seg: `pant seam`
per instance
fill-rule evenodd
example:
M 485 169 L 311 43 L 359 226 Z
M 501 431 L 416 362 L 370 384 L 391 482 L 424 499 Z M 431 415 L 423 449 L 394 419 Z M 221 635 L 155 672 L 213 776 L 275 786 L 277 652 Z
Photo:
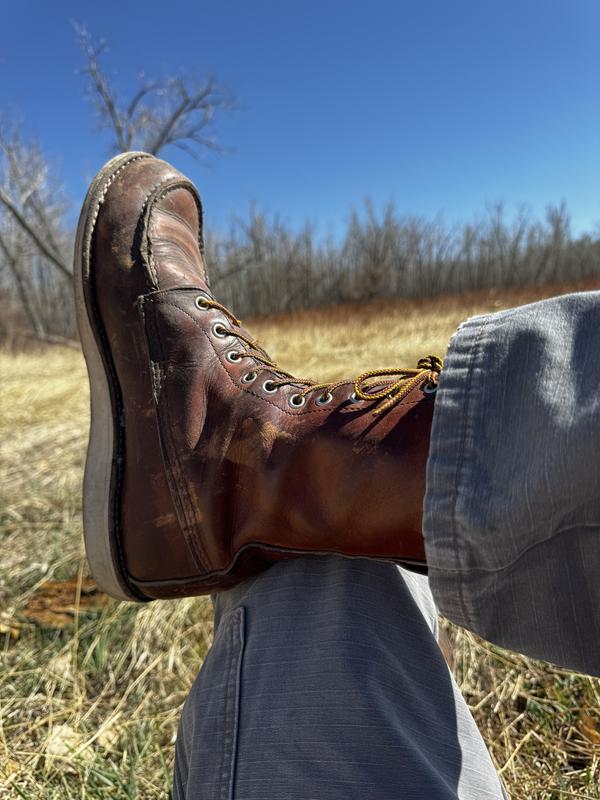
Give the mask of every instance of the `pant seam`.
M 465 461 L 465 449 L 468 427 L 470 419 L 471 401 L 471 387 L 473 380 L 473 369 L 476 356 L 480 347 L 480 341 L 483 333 L 490 320 L 489 317 L 482 322 L 472 347 L 467 367 L 468 371 L 467 385 L 465 392 L 465 405 L 459 450 L 459 460 L 457 465 L 452 504 L 452 522 L 453 544 L 456 568 L 456 572 L 462 572 L 458 541 L 458 533 L 457 506 L 460 488 Z M 459 601 L 465 619 L 469 627 L 474 627 L 473 619 L 467 605 L 462 582 L 458 581 L 458 588 Z

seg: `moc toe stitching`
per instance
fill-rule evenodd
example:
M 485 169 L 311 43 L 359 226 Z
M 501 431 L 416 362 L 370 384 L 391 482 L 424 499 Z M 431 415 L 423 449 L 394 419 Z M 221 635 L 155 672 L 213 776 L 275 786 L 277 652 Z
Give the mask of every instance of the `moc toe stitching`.
M 173 180 L 172 176 L 168 175 L 154 185 L 145 196 L 142 203 L 139 223 L 141 234 L 139 248 L 143 263 L 147 266 L 152 282 L 153 288 L 160 288 L 160 285 L 155 263 L 151 251 L 151 240 L 149 234 L 150 218 L 153 204 L 149 202 L 153 194 L 168 182 Z
M 138 161 L 151 157 L 149 154 L 140 154 L 122 163 L 109 177 L 101 188 L 100 193 L 92 211 L 88 221 L 89 229 L 88 234 L 85 238 L 83 243 L 85 251 L 89 253 L 91 249 L 91 245 L 97 220 L 101 207 L 105 201 L 108 190 L 119 174 L 132 164 Z M 88 280 L 90 276 L 90 269 L 83 275 Z M 91 264 L 91 257 L 88 260 L 88 268 Z
M 94 334 L 99 340 L 99 348 L 106 370 L 106 378 L 112 390 L 118 414 L 118 421 L 114 428 L 116 443 L 116 457 L 114 461 L 114 493 L 110 511 L 114 534 L 112 538 L 115 548 L 121 578 L 133 596 L 141 600 L 149 600 L 133 582 L 126 564 L 121 533 L 120 506 L 118 499 L 121 493 L 124 473 L 123 456 L 124 446 L 123 405 L 122 394 L 111 352 L 107 334 L 100 313 L 93 280 L 94 272 L 93 266 L 94 260 L 94 238 L 100 210 L 105 201 L 108 190 L 120 174 L 130 166 L 135 163 L 149 157 L 145 154 L 140 154 L 122 163 L 106 180 L 102 186 L 92 212 L 88 217 L 88 230 L 82 246 L 87 269 L 83 276 L 85 280 L 84 291 L 88 313 L 94 320 Z
M 181 189 L 187 191 L 191 196 L 196 206 L 198 214 L 198 231 L 196 235 L 200 256 L 204 253 L 203 230 L 203 215 L 202 204 L 193 184 L 184 177 L 175 177 L 168 175 L 156 183 L 144 198 L 140 219 L 141 227 L 141 233 L 139 249 L 143 260 L 151 274 L 156 289 L 160 288 L 160 281 L 153 251 L 152 233 L 151 231 L 154 212 L 158 203 L 171 193 Z M 192 229 L 185 219 L 175 214 L 170 214 L 180 224 L 184 224 L 188 229 Z M 204 268 L 201 277 L 208 283 L 206 272 Z

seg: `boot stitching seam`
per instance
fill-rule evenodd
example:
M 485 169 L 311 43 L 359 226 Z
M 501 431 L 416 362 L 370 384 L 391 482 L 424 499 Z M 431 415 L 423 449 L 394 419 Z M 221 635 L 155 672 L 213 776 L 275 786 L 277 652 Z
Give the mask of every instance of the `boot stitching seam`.
M 223 570 L 212 570 L 201 575 L 178 579 L 174 578 L 157 581 L 138 581 L 142 586 L 155 589 L 167 585 L 170 594 L 185 594 L 189 592 L 189 584 L 195 585 L 198 581 L 206 588 L 213 586 L 218 586 L 222 578 L 231 575 L 232 571 L 241 557 L 258 548 L 270 552 L 303 555 L 307 557 L 337 556 L 353 560 L 358 559 L 363 559 L 364 555 L 351 555 L 332 550 L 315 551 L 308 551 L 296 548 L 289 548 L 258 541 L 244 544 L 227 568 Z M 399 564 L 407 568 L 419 567 L 424 569 L 426 574 L 427 566 L 425 562 L 415 560 L 395 558 L 391 556 L 379 555 L 368 557 L 374 560 L 389 563 Z M 179 580 L 184 583 L 180 586 L 172 586 L 172 580 Z
M 200 255 L 202 256 L 204 248 L 203 241 L 203 215 L 201 202 L 193 185 L 179 173 L 173 176 L 167 176 L 155 184 L 143 200 L 141 217 L 142 223 L 142 241 L 140 245 L 140 254 L 150 273 L 155 287 L 160 289 L 160 283 L 154 255 L 152 248 L 153 243 L 151 234 L 152 214 L 157 203 L 163 199 L 171 192 L 180 189 L 186 190 L 190 193 L 198 211 L 199 223 L 199 229 L 197 238 Z M 208 285 L 206 271 L 204 267 L 202 277 Z
M 150 238 L 149 231 L 151 210 L 154 202 L 157 202 L 156 197 L 152 204 L 149 204 L 150 197 L 164 184 L 178 178 L 169 174 L 153 185 L 144 198 L 141 205 L 142 210 L 140 216 L 142 240 L 139 248 L 143 263 L 148 267 L 154 287 L 159 288 L 158 276 L 150 250 Z
M 82 256 L 88 260 L 88 272 L 83 277 L 83 292 L 88 317 L 92 317 L 95 324 L 92 329 L 99 340 L 98 346 L 106 372 L 107 381 L 112 387 L 117 413 L 116 426 L 116 456 L 114 470 L 114 495 L 111 501 L 111 514 L 113 529 L 112 541 L 114 542 L 122 578 L 126 585 L 139 599 L 148 600 L 134 584 L 126 564 L 121 537 L 120 509 L 123 480 L 124 428 L 123 422 L 124 410 L 121 390 L 113 361 L 108 338 L 100 314 L 93 282 L 95 274 L 92 269 L 93 261 L 93 246 L 100 209 L 105 201 L 108 190 L 120 173 L 130 165 L 147 157 L 143 154 L 122 163 L 118 169 L 108 177 L 105 183 L 98 189 L 99 193 L 91 217 L 88 217 L 89 231 L 82 244 Z
M 315 413 L 331 413 L 332 409 L 326 407 L 315 409 L 308 409 L 295 413 L 282 408 L 272 401 L 251 389 L 239 386 L 229 372 L 222 362 L 219 354 L 205 329 L 201 325 L 188 311 L 176 303 L 160 298 L 147 297 L 150 302 L 155 302 L 164 305 L 168 305 L 176 308 L 189 317 L 192 321 L 207 338 L 220 365 L 231 382 L 236 388 L 257 398 L 271 405 L 283 413 L 291 417 L 298 417 L 302 414 Z M 413 406 L 423 401 L 420 399 L 407 402 L 400 402 L 396 406 Z M 352 381 L 348 381 L 349 386 L 353 385 Z
M 165 432 L 167 454 L 172 467 L 176 473 L 176 479 L 174 483 L 174 487 L 181 504 L 185 520 L 185 526 L 183 526 L 184 537 L 187 541 L 198 568 L 206 570 L 209 562 L 205 549 L 195 530 L 197 525 L 185 474 L 178 457 L 176 448 L 170 434 L 170 426 L 167 425 Z M 153 331 L 157 341 L 163 361 L 164 361 L 164 347 L 158 326 L 153 318 L 152 323 Z M 162 396 L 169 422 L 173 420 L 167 390 Z M 159 411 L 157 401 L 157 416 Z M 147 320 L 145 313 L 143 318 Z

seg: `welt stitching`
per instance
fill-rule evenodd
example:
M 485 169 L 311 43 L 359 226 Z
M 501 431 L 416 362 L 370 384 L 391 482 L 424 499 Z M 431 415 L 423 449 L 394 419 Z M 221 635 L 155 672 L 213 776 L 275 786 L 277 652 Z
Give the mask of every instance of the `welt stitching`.
M 124 430 L 123 425 L 118 424 L 116 434 L 117 457 L 115 469 L 115 491 L 111 506 L 111 514 L 117 558 L 121 571 L 121 576 L 128 587 L 140 600 L 140 591 L 131 581 L 126 565 L 120 533 L 121 529 L 118 507 L 122 489 L 123 475 Z M 104 361 L 107 371 L 107 379 L 112 385 L 118 413 L 122 419 L 123 413 L 123 407 L 120 387 L 115 370 L 106 333 L 98 311 L 96 298 L 92 291 L 89 296 L 91 300 L 89 309 L 94 319 L 96 329 L 104 348 Z M 90 222 L 89 234 L 85 242 L 85 255 L 88 260 L 89 268 L 87 277 L 91 284 L 92 245 L 95 228 L 100 208 L 104 201 L 108 190 L 116 178 L 118 174 L 131 164 L 148 157 L 143 154 L 125 161 L 108 177 L 106 182 L 102 185 Z M 148 598 L 142 595 L 143 600 Z
M 133 584 L 129 576 L 122 546 L 120 516 L 119 512 L 124 473 L 122 454 L 124 450 L 124 432 L 123 425 L 119 424 L 115 433 L 115 439 L 118 457 L 114 473 L 115 487 L 114 495 L 111 505 L 111 515 L 113 530 L 115 534 L 113 539 L 122 579 L 135 596 L 139 599 L 148 599 L 147 596 L 141 595 L 138 587 Z M 83 254 L 88 263 L 84 276 L 89 282 L 92 272 L 92 244 L 100 209 L 105 201 L 108 190 L 121 172 L 134 163 L 149 158 L 149 154 L 140 154 L 123 161 L 117 169 L 109 175 L 99 188 L 95 204 L 87 222 L 88 227 L 82 245 Z M 95 295 L 91 293 L 88 311 L 93 318 L 95 325 L 95 331 L 103 345 L 103 358 L 107 374 L 107 379 L 111 384 L 116 402 L 118 415 L 122 419 L 124 411 L 120 387 L 115 370 L 106 333 L 98 311 Z M 202 218 L 201 206 L 199 207 L 200 222 Z M 152 191 L 144 199 L 145 205 Z
M 150 157 L 146 154 L 142 154 L 125 161 L 113 174 L 112 172 L 107 181 L 103 186 L 100 194 L 95 205 L 91 220 L 90 221 L 91 228 L 90 233 L 90 240 L 101 207 L 105 200 L 107 191 L 120 173 L 131 164 L 135 162 Z

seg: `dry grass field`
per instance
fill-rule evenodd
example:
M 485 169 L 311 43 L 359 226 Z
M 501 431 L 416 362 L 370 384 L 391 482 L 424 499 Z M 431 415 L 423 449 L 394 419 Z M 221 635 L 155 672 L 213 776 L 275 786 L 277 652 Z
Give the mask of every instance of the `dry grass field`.
M 137 605 L 109 601 L 88 608 L 83 591 L 78 593 L 66 627 L 50 616 L 43 625 L 24 615 L 45 580 L 84 579 L 87 569 L 82 549 L 80 488 L 88 421 L 88 389 L 84 363 L 78 352 L 58 348 L 19 354 L 0 353 L 0 552 L 0 798 L 119 800 L 134 798 L 149 800 L 169 797 L 175 735 L 179 711 L 211 640 L 211 611 L 205 598 Z M 457 677 L 513 800 L 557 800 L 561 798 L 600 798 L 600 682 L 499 649 L 445 623 Z M 578 287 L 552 287 L 541 290 L 486 293 L 458 298 L 341 307 L 250 323 L 253 331 L 284 368 L 319 379 L 334 379 L 377 367 L 414 366 L 418 357 L 430 353 L 443 355 L 452 332 L 467 316 L 527 302 Z

